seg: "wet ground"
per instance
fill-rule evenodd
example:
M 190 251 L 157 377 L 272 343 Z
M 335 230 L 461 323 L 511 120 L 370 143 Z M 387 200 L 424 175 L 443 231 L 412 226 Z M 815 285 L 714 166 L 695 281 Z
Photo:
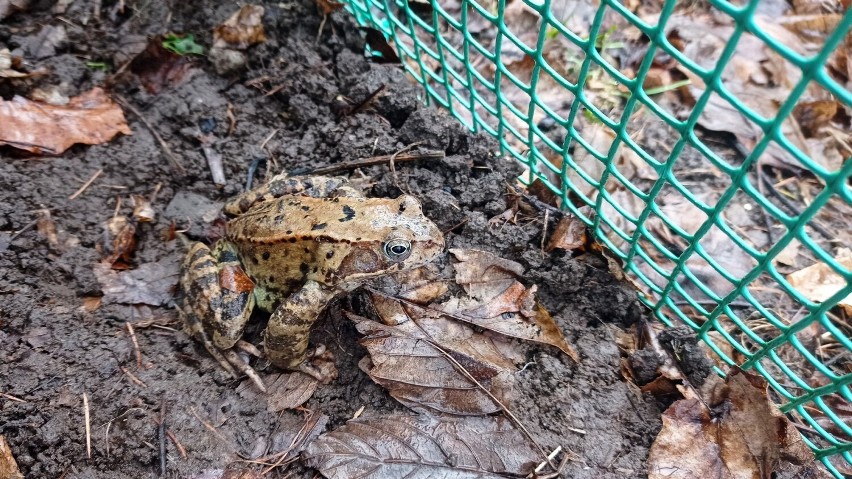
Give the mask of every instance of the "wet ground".
M 366 185 L 369 195 L 394 197 L 405 191 L 421 199 L 425 213 L 447 232 L 448 246 L 486 249 L 525 265 L 527 284 L 538 284 L 541 300 L 581 356 L 578 365 L 554 348 L 531 345 L 512 402 L 508 405 L 548 451 L 561 445 L 572 453 L 563 477 L 582 478 L 644 477 L 647 451 L 660 426 L 660 409 L 622 378 L 614 331 L 644 318 L 631 287 L 614 279 L 601 256 L 541 251 L 545 211 L 537 209 L 517 222 L 488 222 L 507 209 L 507 190 L 521 170 L 498 156 L 493 139 L 469 134 L 445 113 L 420 105 L 421 92 L 394 66 L 365 59 L 363 34 L 342 11 L 331 15 L 317 44 L 321 17 L 313 1 L 265 4 L 266 42 L 249 49 L 246 69 L 222 76 L 205 57 L 197 59 L 185 78 L 152 95 L 134 77 L 120 78 L 92 66 L 94 61 L 119 65 L 133 44 L 146 43 L 146 36 L 169 32 L 193 32 L 201 45 L 211 45 L 211 30 L 236 10 L 233 4 L 128 3 L 122 13 L 114 3 L 76 1 L 58 15 L 40 2 L 0 24 L 0 43 L 27 51 L 47 26 L 64 28 L 67 38 L 50 51 L 38 47 L 33 61 L 52 72 L 36 81 L 0 89 L 6 100 L 20 88 L 55 85 L 72 96 L 109 81 L 113 96 L 122 98 L 140 114 L 124 109 L 133 133 L 95 147 L 75 146 L 60 157 L 28 157 L 9 149 L 0 151 L 0 389 L 0 429 L 26 477 L 156 477 L 161 469 L 157 423 L 163 420 L 187 454 L 183 458 L 173 441 L 167 441 L 167 477 L 220 477 L 227 468 L 265 469 L 250 462 L 284 449 L 303 422 L 304 411 L 267 412 L 266 403 L 238 386 L 179 326 L 173 303 L 158 307 L 97 303 L 103 289 L 94 274 L 106 222 L 117 212 L 130 215 L 130 195 L 155 195 L 156 222 L 138 226 L 134 264 L 177 265 L 183 248 L 168 235 L 172 223 L 197 239 L 213 234 L 208 212 L 243 189 L 250 165 L 261 159 L 257 182 L 283 169 L 296 173 L 358 159 L 411 151 L 443 151 L 445 158 L 396 163 L 393 173 L 386 165 L 341 172 Z M 304 408 L 328 415 L 327 429 L 337 428 L 363 407 L 363 417 L 406 411 L 357 367 L 364 354 L 353 325 L 334 307 L 314 328 L 314 338 L 327 343 L 337 356 L 338 380 L 320 387 Z M 223 157 L 227 184 L 218 188 L 212 181 L 199 137 L 208 134 L 206 146 Z M 339 115 L 339 95 L 361 102 L 384 84 L 384 92 L 362 112 Z M 270 477 L 315 477 L 297 463 L 270 471 Z M 48 210 L 58 232 L 53 242 L 37 224 L 40 210 Z M 83 397 L 91 415 L 91 457 L 87 457 Z M 68 198 L 99 169 L 104 173 L 74 200 Z M 184 171 L 174 169 L 153 129 L 179 160 Z M 133 325 L 140 359 L 126 324 Z M 554 215 L 547 216 L 549 232 L 555 227 Z

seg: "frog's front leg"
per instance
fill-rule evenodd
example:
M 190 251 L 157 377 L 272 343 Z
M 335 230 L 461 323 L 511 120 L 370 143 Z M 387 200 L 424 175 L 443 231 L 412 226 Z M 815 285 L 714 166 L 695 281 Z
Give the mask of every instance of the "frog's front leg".
M 337 291 L 312 280 L 308 280 L 300 289 L 296 291 L 274 310 L 264 333 L 265 351 L 269 360 L 279 368 L 301 371 L 312 376 L 326 384 L 335 378 L 336 374 L 326 374 L 309 362 L 308 345 L 311 327 L 325 307 L 336 295 Z
M 231 349 L 240 342 L 245 325 L 249 318 L 254 307 L 255 301 L 253 293 L 254 285 L 245 273 L 239 263 L 232 245 L 226 242 L 219 242 L 212 252 L 204 243 L 193 243 L 181 267 L 181 285 L 185 295 L 183 304 L 180 310 L 184 323 L 192 336 L 199 340 L 223 368 L 237 378 L 235 368 L 250 378 L 261 390 L 265 390 L 263 383 L 255 371 Z

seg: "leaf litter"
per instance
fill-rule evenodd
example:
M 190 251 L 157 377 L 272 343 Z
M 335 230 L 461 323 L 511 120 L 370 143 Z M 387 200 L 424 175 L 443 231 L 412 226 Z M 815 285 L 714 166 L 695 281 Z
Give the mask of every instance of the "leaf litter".
M 0 143 L 33 153 L 59 155 L 74 144 L 83 144 L 94 145 L 108 142 L 119 133 L 127 135 L 132 134 L 120 107 L 107 96 L 103 89 L 97 87 L 71 99 L 66 105 L 53 105 L 34 101 L 18 96 L 9 101 L 0 99 Z

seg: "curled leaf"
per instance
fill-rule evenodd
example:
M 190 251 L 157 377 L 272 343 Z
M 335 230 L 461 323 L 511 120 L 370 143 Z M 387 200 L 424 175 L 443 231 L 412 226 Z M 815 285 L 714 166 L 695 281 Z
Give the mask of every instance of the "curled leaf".
M 216 27 L 213 32 L 214 44 L 214 48 L 228 48 L 242 50 L 254 44 L 261 43 L 266 41 L 262 20 L 264 12 L 264 8 L 261 5 L 245 5 L 222 24 Z

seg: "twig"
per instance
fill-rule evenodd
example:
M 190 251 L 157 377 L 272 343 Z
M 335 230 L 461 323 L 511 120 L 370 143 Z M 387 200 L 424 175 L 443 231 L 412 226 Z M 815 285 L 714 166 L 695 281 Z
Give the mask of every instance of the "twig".
M 87 458 L 91 459 L 91 436 L 90 413 L 88 399 L 86 392 L 84 392 L 83 396 L 84 418 L 85 424 L 86 446 Z
M 134 375 L 128 370 L 122 366 L 118 366 L 124 375 L 125 374 L 131 382 L 143 388 L 147 388 L 147 384 Z
M 549 456 L 527 428 L 506 406 L 483 385 L 462 365 L 448 352 L 436 342 L 430 339 L 425 340 L 439 352 L 460 372 L 470 381 L 473 383 L 499 407 L 532 443 L 542 456 L 550 467 L 555 471 L 559 470 L 553 463 Z
M 385 90 L 386 86 L 385 84 L 381 84 L 378 88 L 368 95 L 365 99 L 358 103 L 353 106 L 347 113 L 347 115 L 354 115 L 362 111 L 376 98 Z
M 129 110 L 146 126 L 158 142 L 163 150 L 164 153 L 177 171 L 182 174 L 186 172 L 186 171 L 175 154 L 171 150 L 169 146 L 149 121 L 132 105 L 120 95 L 116 94 L 114 97 L 116 101 Z
M 141 353 L 134 329 L 130 322 L 125 322 L 134 350 L 135 355 L 137 364 L 137 368 L 142 369 L 142 358 Z
M 211 424 L 207 421 L 202 418 L 197 412 L 194 407 L 190 406 L 190 411 L 194 417 L 200 421 L 204 426 L 207 429 L 215 435 L 218 439 L 227 444 L 229 444 L 229 441 Z
M 393 161 L 394 163 L 424 160 L 439 160 L 445 157 L 444 151 L 427 151 L 425 152 L 401 153 L 394 155 L 384 155 L 360 159 L 350 162 L 337 164 L 319 168 L 312 170 L 310 174 L 323 175 L 361 168 L 371 166 L 381 165 Z
M 88 180 L 74 193 L 68 197 L 68 200 L 73 200 L 80 196 L 103 172 L 103 169 L 100 169 Z
M 403 190 L 398 181 L 398 178 L 395 167 L 395 161 L 398 156 L 403 153 L 410 150 L 415 147 L 423 143 L 423 141 L 410 144 L 404 147 L 391 155 L 388 165 L 391 172 L 394 184 L 400 191 L 404 191 Z
M 545 244 L 548 226 L 549 218 L 549 210 L 545 210 L 544 221 L 540 246 L 542 257 L 545 257 Z
M 0 397 L 3 397 L 7 399 L 15 402 L 26 403 L 27 401 L 11 395 L 4 393 L 0 392 Z
M 161 399 L 160 410 L 160 414 L 158 422 L 158 431 L 159 449 L 160 467 L 161 477 L 166 475 L 166 461 L 167 457 L 166 448 L 165 420 L 166 406 L 164 399 Z
M 766 175 L 758 175 L 759 179 L 765 184 L 772 196 L 776 198 L 782 205 L 796 217 L 801 215 L 801 209 L 790 200 L 778 191 Z M 834 240 L 836 236 L 832 234 L 814 219 L 807 224 L 810 226 L 822 236 L 829 240 Z
M 36 226 L 39 220 L 38 218 L 34 220 L 33 220 L 29 223 L 16 232 L 10 236 L 9 241 L 10 243 L 23 233 L 35 226 Z
M 187 453 L 185 449 L 179 441 L 175 435 L 170 429 L 166 428 L 165 432 L 167 436 L 173 443 L 178 450 L 179 453 L 183 459 L 187 459 Z

